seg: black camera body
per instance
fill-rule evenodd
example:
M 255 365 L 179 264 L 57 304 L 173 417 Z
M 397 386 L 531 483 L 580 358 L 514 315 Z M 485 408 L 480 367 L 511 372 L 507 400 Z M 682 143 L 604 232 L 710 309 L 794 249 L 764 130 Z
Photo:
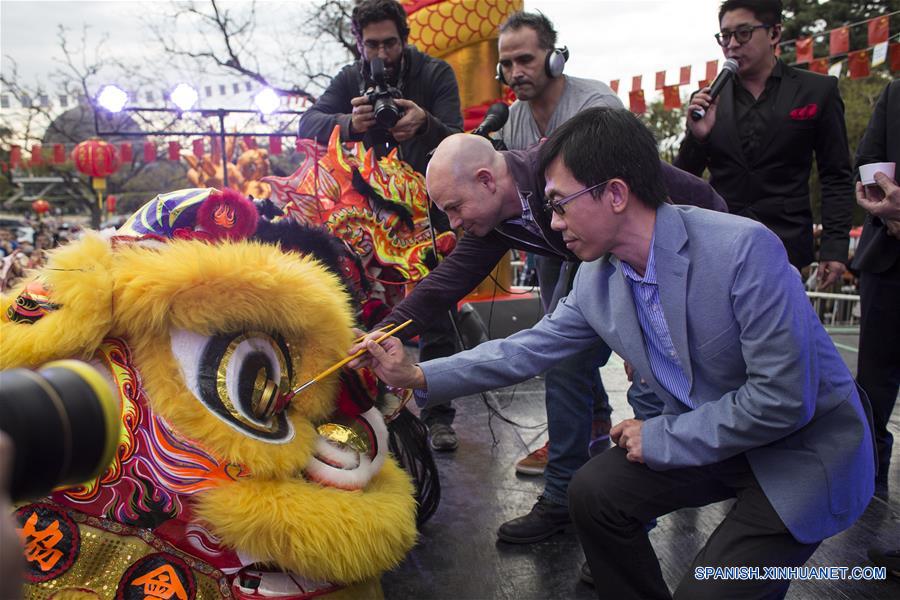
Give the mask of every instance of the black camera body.
M 372 85 L 367 88 L 366 95 L 373 108 L 376 125 L 384 129 L 389 129 L 395 126 L 397 122 L 403 115 L 403 110 L 396 104 L 395 100 L 403 97 L 401 91 L 387 82 L 385 73 L 384 62 L 379 58 L 373 58 L 370 62 L 370 73 Z

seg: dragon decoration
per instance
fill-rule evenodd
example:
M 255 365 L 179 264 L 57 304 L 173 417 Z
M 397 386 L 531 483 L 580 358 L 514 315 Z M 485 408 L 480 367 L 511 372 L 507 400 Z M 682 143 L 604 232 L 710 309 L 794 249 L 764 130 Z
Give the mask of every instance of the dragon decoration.
M 380 574 L 401 562 L 416 538 L 416 503 L 411 480 L 390 455 L 387 427 L 377 406 L 381 392 L 369 372 L 344 370 L 295 395 L 292 390 L 344 356 L 351 342 L 354 308 L 342 282 L 344 246 L 321 230 L 267 217 L 265 207 L 229 190 L 189 189 L 158 195 L 111 235 L 92 233 L 53 252 L 46 267 L 2 301 L 0 368 L 35 367 L 55 358 L 74 357 L 92 362 L 118 392 L 122 428 L 114 461 L 98 479 L 19 507 L 16 511 L 27 560 L 26 598 L 144 598 L 168 599 L 222 598 L 298 600 L 316 597 L 380 597 Z

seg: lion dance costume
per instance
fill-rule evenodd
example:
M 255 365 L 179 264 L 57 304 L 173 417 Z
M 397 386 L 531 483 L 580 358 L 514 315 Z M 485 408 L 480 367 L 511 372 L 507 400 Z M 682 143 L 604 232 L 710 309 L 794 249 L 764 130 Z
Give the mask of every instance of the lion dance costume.
M 325 233 L 285 220 L 277 223 L 263 217 L 255 204 L 234 191 L 190 189 L 160 195 L 147 204 L 110 238 L 93 233 L 56 251 L 37 277 L 2 300 L 0 368 L 34 367 L 54 358 L 72 357 L 90 361 L 107 376 L 120 397 L 123 425 L 115 460 L 98 479 L 18 508 L 19 532 L 26 549 L 28 598 L 127 598 L 185 600 L 196 598 L 295 599 L 319 597 L 380 597 L 380 574 L 398 564 L 416 541 L 414 485 L 389 454 L 386 425 L 375 405 L 378 389 L 368 373 L 345 370 L 293 396 L 290 391 L 344 356 L 352 338 L 353 308 L 340 278 L 350 265 L 343 246 Z

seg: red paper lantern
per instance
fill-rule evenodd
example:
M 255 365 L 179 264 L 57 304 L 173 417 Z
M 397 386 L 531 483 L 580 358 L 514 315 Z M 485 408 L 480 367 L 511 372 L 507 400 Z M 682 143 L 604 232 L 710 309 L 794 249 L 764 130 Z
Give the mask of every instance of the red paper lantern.
M 36 200 L 32 202 L 31 206 L 33 211 L 38 215 L 42 215 L 46 213 L 50 210 L 50 206 L 49 202 L 42 198 Z
M 115 172 L 119 166 L 118 153 L 113 145 L 101 140 L 93 139 L 79 143 L 72 152 L 73 161 L 79 172 L 94 178 L 105 178 Z
M 114 195 L 110 195 L 106 198 L 107 210 L 110 214 L 115 213 L 116 209 L 117 197 Z

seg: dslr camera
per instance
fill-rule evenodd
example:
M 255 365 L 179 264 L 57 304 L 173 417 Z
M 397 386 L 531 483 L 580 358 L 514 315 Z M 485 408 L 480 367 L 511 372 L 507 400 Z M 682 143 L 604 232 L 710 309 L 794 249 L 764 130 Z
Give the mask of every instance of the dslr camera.
M 371 83 L 365 94 L 373 107 L 376 124 L 381 128 L 388 129 L 393 128 L 404 113 L 394 100 L 402 97 L 401 91 L 387 82 L 383 59 L 375 57 L 370 62 L 370 71 Z
M 86 363 L 73 360 L 63 360 L 45 364 L 36 371 L 21 368 L 0 371 L 0 430 L 9 436 L 13 444 L 13 461 L 9 490 L 12 501 L 21 501 L 46 495 L 56 488 L 81 484 L 97 477 L 112 462 L 121 432 L 121 410 L 118 398 L 103 375 Z

